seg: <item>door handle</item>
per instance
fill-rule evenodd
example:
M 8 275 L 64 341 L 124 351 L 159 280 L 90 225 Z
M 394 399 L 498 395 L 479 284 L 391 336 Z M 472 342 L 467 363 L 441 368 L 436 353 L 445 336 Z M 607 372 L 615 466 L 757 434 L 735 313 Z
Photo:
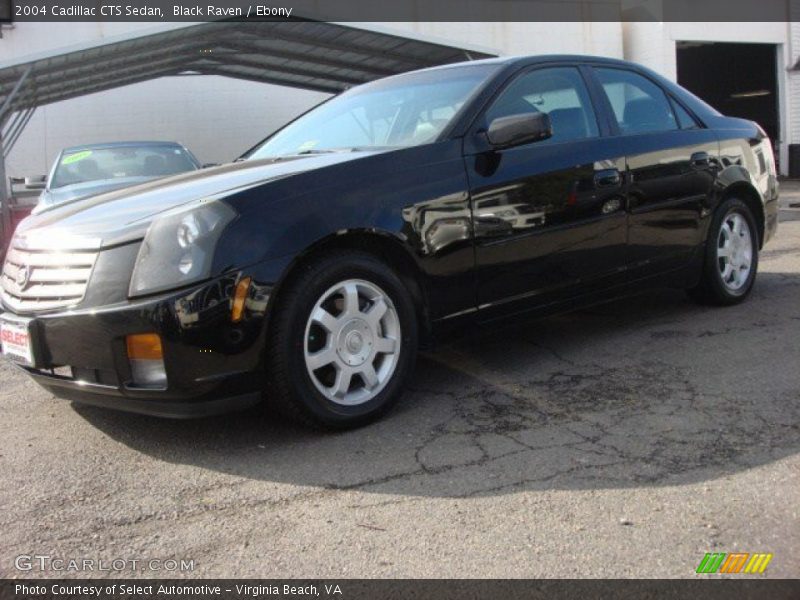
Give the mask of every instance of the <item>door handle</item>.
M 700 151 L 692 154 L 690 158 L 690 163 L 692 167 L 698 168 L 702 168 L 710 166 L 711 160 L 710 155 L 704 151 Z
M 594 181 L 596 187 L 615 187 L 620 185 L 622 181 L 622 175 L 618 169 L 604 169 L 599 171 L 595 172 Z

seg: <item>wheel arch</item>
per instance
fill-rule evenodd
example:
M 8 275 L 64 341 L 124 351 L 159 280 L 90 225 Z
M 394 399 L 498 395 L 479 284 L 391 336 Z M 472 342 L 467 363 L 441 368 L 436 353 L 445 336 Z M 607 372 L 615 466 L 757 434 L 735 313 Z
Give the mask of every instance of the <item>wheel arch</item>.
M 730 198 L 737 198 L 746 204 L 751 211 L 756 221 L 757 229 L 759 250 L 763 247 L 765 235 L 766 217 L 763 202 L 759 193 L 751 183 L 744 181 L 736 181 L 727 186 L 722 192 L 718 206 Z
M 289 264 L 273 288 L 267 313 L 266 326 L 269 327 L 269 321 L 286 288 L 301 271 L 303 267 L 325 253 L 335 250 L 357 250 L 371 255 L 385 263 L 395 271 L 411 294 L 418 317 L 419 337 L 421 345 L 428 345 L 431 340 L 431 328 L 427 289 L 424 283 L 424 273 L 405 244 L 395 234 L 377 229 L 348 229 L 331 234 L 314 242 L 297 255 Z

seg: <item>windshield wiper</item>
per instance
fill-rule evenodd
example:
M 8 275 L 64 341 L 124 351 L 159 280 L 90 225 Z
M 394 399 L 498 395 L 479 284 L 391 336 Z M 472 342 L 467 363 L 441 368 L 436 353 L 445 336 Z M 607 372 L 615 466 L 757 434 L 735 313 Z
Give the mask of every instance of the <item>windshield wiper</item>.
M 353 147 L 347 147 L 327 149 L 308 149 L 289 154 L 279 155 L 263 158 L 270 158 L 273 160 L 281 160 L 299 156 L 321 155 L 335 153 L 343 153 L 362 152 L 378 150 L 388 150 L 396 147 L 390 146 L 363 146 L 361 147 L 355 146 Z M 233 162 L 237 162 L 250 159 L 250 157 L 240 157 Z
M 377 151 L 394 149 L 397 146 L 355 146 L 351 147 L 345 147 L 329 149 L 311 149 L 302 151 L 295 154 L 296 155 L 325 154 L 330 153 L 349 153 L 358 152 Z
M 309 155 L 324 154 L 342 152 L 347 151 L 347 149 L 308 149 L 296 153 L 295 155 Z

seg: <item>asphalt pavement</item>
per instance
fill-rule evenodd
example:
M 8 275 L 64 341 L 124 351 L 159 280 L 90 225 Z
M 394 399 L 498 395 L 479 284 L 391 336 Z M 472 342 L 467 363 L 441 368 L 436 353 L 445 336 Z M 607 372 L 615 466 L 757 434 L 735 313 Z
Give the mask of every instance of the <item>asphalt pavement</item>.
M 800 185 L 785 183 L 779 233 L 763 252 L 756 286 L 748 303 L 725 309 L 698 307 L 677 291 L 660 292 L 457 341 L 420 358 L 413 380 L 397 409 L 380 422 L 354 432 L 315 434 L 256 411 L 189 422 L 163 420 L 74 405 L 52 397 L 7 363 L 0 361 L 0 577 L 131 576 L 130 569 L 89 572 L 17 569 L 31 555 L 65 559 L 194 561 L 193 571 L 137 570 L 135 576 L 321 577 L 691 577 L 706 552 L 768 552 L 774 555 L 763 577 L 800 577 Z

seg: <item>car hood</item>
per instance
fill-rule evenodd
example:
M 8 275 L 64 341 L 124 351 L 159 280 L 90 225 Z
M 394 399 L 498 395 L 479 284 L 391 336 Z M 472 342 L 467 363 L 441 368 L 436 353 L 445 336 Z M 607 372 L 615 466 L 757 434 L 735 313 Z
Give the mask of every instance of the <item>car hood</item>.
M 74 184 L 44 191 L 40 197 L 39 204 L 34 211 L 38 213 L 58 205 L 71 201 L 94 196 L 154 179 L 156 177 L 127 177 L 129 178 L 108 179 Z
M 60 204 L 29 217 L 22 221 L 17 229 L 17 238 L 25 238 L 30 246 L 55 244 L 54 240 L 71 240 L 68 246 L 92 248 L 111 246 L 142 238 L 155 215 L 181 205 L 204 198 L 221 196 L 274 180 L 364 157 L 376 153 L 360 151 L 242 161 L 150 181 L 142 184 Z

